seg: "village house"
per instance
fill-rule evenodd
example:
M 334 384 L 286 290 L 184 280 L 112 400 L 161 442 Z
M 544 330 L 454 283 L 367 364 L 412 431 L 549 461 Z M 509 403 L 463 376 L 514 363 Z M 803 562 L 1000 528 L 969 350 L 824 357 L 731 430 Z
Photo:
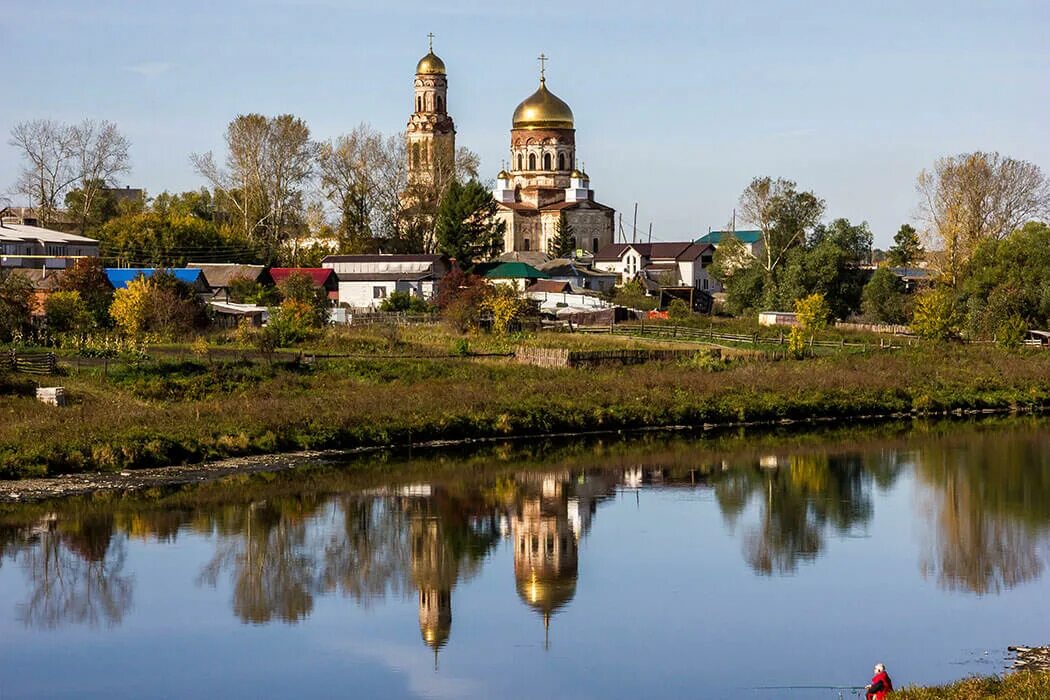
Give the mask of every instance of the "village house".
M 385 299 L 396 292 L 406 293 L 425 300 L 433 299 L 437 283 L 452 270 L 448 257 L 434 254 L 362 254 L 358 255 L 328 255 L 322 261 L 322 266 L 334 273 L 337 281 L 339 303 L 356 309 L 377 309 Z
M 159 268 L 105 268 L 105 274 L 114 290 L 124 289 L 131 281 L 139 277 L 148 278 L 159 272 L 168 273 L 180 281 L 191 286 L 200 296 L 209 296 L 211 292 L 203 273 L 198 269 L 176 268 L 169 269 Z
M 654 243 L 623 243 L 607 245 L 594 256 L 594 269 L 615 274 L 619 277 L 619 283 L 623 284 L 638 279 L 650 290 L 662 288 L 689 288 L 708 293 L 722 292 L 721 284 L 710 276 L 708 268 L 712 261 L 714 246 L 689 242 L 658 242 Z
M 97 240 L 77 235 L 34 226 L 4 221 L 0 223 L 0 267 L 11 268 L 63 269 L 71 266 L 76 259 L 99 256 L 99 244 Z
M 477 265 L 473 268 L 473 273 L 481 276 L 493 284 L 507 286 L 521 292 L 538 280 L 546 280 L 550 276 L 525 262 L 491 262 Z
M 260 265 L 231 264 L 227 263 L 210 263 L 188 262 L 186 267 L 200 269 L 204 274 L 207 283 L 212 293 L 212 299 L 216 301 L 229 302 L 229 288 L 231 281 L 239 279 L 246 279 L 257 283 L 263 286 L 272 286 L 274 283 L 272 278 L 264 266 Z
M 303 267 L 289 268 L 282 268 L 274 267 L 269 269 L 269 275 L 274 284 L 280 285 L 284 281 L 294 275 L 309 277 L 315 289 L 323 290 L 326 299 L 333 302 L 337 301 L 339 291 L 337 277 L 333 270 L 324 267 L 320 268 L 307 268 Z
M 734 237 L 742 244 L 745 251 L 751 256 L 756 258 L 763 254 L 765 249 L 761 231 L 754 230 L 721 231 L 713 230 L 693 241 L 698 244 L 705 244 L 713 246 L 717 249 L 724 239 L 730 236 Z
M 535 266 L 541 271 L 547 274 L 551 280 L 569 283 L 574 289 L 598 292 L 606 292 L 612 290 L 620 279 L 618 273 L 594 269 L 584 262 L 580 260 L 569 258 L 556 258 Z

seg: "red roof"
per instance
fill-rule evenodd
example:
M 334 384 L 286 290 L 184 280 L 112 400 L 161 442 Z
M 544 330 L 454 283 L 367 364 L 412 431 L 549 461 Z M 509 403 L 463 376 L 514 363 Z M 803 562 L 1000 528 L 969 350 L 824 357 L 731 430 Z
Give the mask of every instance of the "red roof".
M 334 271 L 328 268 L 271 268 L 269 272 L 274 282 L 278 284 L 294 274 L 300 274 L 308 276 L 312 279 L 315 287 L 326 288 L 330 286 L 337 286 L 337 281 Z

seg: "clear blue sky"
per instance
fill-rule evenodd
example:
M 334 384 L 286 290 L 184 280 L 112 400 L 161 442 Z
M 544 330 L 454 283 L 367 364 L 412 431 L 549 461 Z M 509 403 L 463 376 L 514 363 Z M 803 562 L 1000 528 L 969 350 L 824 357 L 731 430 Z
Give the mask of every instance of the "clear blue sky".
M 458 127 L 457 141 L 481 154 L 484 177 L 492 178 L 508 152 L 510 117 L 515 105 L 537 87 L 537 54 L 549 54 L 548 84 L 575 112 L 578 148 L 600 200 L 623 211 L 626 223 L 637 200 L 641 229 L 652 221 L 657 239 L 679 239 L 725 225 L 742 190 L 754 175 L 788 176 L 827 200 L 827 216 L 870 221 L 880 246 L 915 212 L 915 175 L 941 155 L 991 149 L 1050 168 L 1050 2 L 1043 0 L 824 2 L 759 0 L 743 3 L 720 1 L 531 2 L 271 0 L 149 2 L 0 0 L 5 29 L 0 45 L 4 84 L 0 128 L 5 136 L 16 121 L 42 117 L 72 121 L 87 117 L 114 120 L 133 143 L 130 183 L 155 193 L 201 186 L 187 159 L 191 151 L 221 150 L 223 129 L 237 113 L 293 113 L 307 120 L 316 138 L 329 139 L 365 121 L 387 134 L 403 130 L 412 106 L 412 74 L 431 30 L 449 72 L 449 106 Z M 12 186 L 18 169 L 16 150 L 6 144 L 0 151 L 0 192 Z

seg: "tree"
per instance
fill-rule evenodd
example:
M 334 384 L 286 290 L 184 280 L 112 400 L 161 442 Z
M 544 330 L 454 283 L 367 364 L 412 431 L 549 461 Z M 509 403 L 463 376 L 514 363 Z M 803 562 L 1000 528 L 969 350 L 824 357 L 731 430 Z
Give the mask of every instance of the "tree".
M 960 307 L 964 310 L 966 329 L 971 337 L 998 338 L 1008 329 L 1004 325 L 1046 328 L 1050 325 L 1050 225 L 1039 222 L 1031 222 L 1000 240 L 986 240 L 977 246 L 967 266 L 959 289 Z
M 912 330 L 921 337 L 933 340 L 950 340 L 958 337 L 961 330 L 961 318 L 955 293 L 950 287 L 938 286 L 925 291 L 917 295 L 911 326 Z
M 689 306 L 684 300 L 676 298 L 669 305 L 667 310 L 669 320 L 679 323 L 687 321 L 694 315 Z
M 242 276 L 236 276 L 229 280 L 227 290 L 229 300 L 234 303 L 265 305 L 276 303 L 275 290 L 271 287 L 267 287 L 261 284 L 256 280 Z
M 892 324 L 902 324 L 907 322 L 907 298 L 903 282 L 889 269 L 882 267 L 875 271 L 863 291 L 861 308 L 865 315 L 875 321 Z
M 753 180 L 741 195 L 739 204 L 742 220 L 758 229 L 762 235 L 763 250 L 759 258 L 766 273 L 773 273 L 784 260 L 787 253 L 793 248 L 804 244 L 807 234 L 819 221 L 824 209 L 824 201 L 818 198 L 811 192 L 797 192 L 795 182 L 780 178 L 774 180 L 768 177 L 760 177 Z
M 138 336 L 148 332 L 156 333 L 169 338 L 182 336 L 196 329 L 202 328 L 207 322 L 204 305 L 193 288 L 166 272 L 158 271 L 148 278 L 140 275 L 114 293 L 110 313 L 119 331 L 130 336 Z
M 12 128 L 9 143 L 19 149 L 25 162 L 16 185 L 17 191 L 28 196 L 38 210 L 38 218 L 44 227 L 52 225 L 59 205 L 70 188 L 79 183 L 83 196 L 76 202 L 80 207 L 74 212 L 82 232 L 97 195 L 106 187 L 114 185 L 114 176 L 129 171 L 129 143 L 112 122 L 85 120 L 72 126 L 51 120 L 33 120 L 18 123 Z
M 464 185 L 454 181 L 449 184 L 438 211 L 435 234 L 440 251 L 452 258 L 464 269 L 469 269 L 474 263 L 496 256 L 502 250 L 505 222 L 495 219 L 497 204 L 489 191 L 476 180 L 472 180 Z
M 904 223 L 894 237 L 894 244 L 888 252 L 888 259 L 891 265 L 898 267 L 908 268 L 923 258 L 924 250 L 916 228 Z
M 467 273 L 457 267 L 439 281 L 435 301 L 443 319 L 459 332 L 464 333 L 478 326 L 482 305 L 492 286 L 481 276 Z
M 65 203 L 67 210 L 78 213 L 81 233 L 93 233 L 99 227 L 120 214 L 120 209 L 116 199 L 109 190 L 100 190 L 89 205 L 87 200 L 88 194 L 82 188 L 74 188 L 65 195 Z
M 23 275 L 17 272 L 0 269 L 0 342 L 11 342 L 17 335 L 27 332 L 31 325 L 31 317 L 33 293 L 32 283 Z
M 85 258 L 76 261 L 73 266 L 65 271 L 59 280 L 57 287 L 58 291 L 77 292 L 98 326 L 108 326 L 111 320 L 109 312 L 114 293 L 101 260 L 97 258 Z
M 296 272 L 290 275 L 278 284 L 278 291 L 281 298 L 281 309 L 287 314 L 293 315 L 298 323 L 300 322 L 311 328 L 321 328 L 328 322 L 328 303 L 323 289 L 315 286 L 312 278 L 305 274 Z
M 383 312 L 394 313 L 410 312 L 411 313 L 426 313 L 430 311 L 430 307 L 425 300 L 408 292 L 403 292 L 395 291 L 380 304 L 379 310 Z
M 61 333 L 67 332 L 84 333 L 91 329 L 94 324 L 94 319 L 86 304 L 77 291 L 54 291 L 45 299 L 44 308 L 48 326 L 51 330 Z
M 268 117 L 258 114 L 239 115 L 228 126 L 225 138 L 228 150 L 225 169 L 216 164 L 212 152 L 191 155 L 191 160 L 195 168 L 231 206 L 238 216 L 240 231 L 243 237 L 256 243 L 262 249 L 266 263 L 275 260 L 283 243 L 290 237 L 293 228 L 302 223 L 302 189 L 313 173 L 319 147 L 310 140 L 310 132 L 306 123 L 290 114 Z
M 572 226 L 568 221 L 565 212 L 562 211 L 555 226 L 554 235 L 549 241 L 547 254 L 552 258 L 562 258 L 571 256 L 576 250 L 575 232 Z
M 832 313 L 830 308 L 822 294 L 817 293 L 810 295 L 795 302 L 795 309 L 797 324 L 791 328 L 788 339 L 788 350 L 799 359 L 805 354 L 806 336 L 812 337 L 815 333 L 826 328 Z
M 917 179 L 917 190 L 920 196 L 920 214 L 925 226 L 929 249 L 937 252 L 929 258 L 951 287 L 956 287 L 965 266 L 980 241 L 1001 239 L 1027 221 L 1046 217 L 1050 212 L 1050 185 L 1038 166 L 994 153 L 974 152 L 938 160 L 931 171 L 923 170 Z

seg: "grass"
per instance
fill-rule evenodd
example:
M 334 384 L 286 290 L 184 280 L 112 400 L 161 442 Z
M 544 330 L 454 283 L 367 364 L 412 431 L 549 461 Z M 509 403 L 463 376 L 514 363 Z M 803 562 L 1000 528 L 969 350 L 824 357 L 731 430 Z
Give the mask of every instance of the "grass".
M 797 362 L 733 362 L 716 372 L 700 363 L 662 363 L 588 370 L 551 370 L 511 363 L 502 357 L 450 357 L 450 347 L 461 337 L 436 326 L 396 330 L 376 328 L 341 332 L 304 351 L 335 355 L 349 347 L 363 351 L 351 357 L 318 360 L 311 366 L 244 361 L 171 360 L 147 362 L 137 366 L 81 369 L 55 381 L 65 386 L 73 402 L 63 410 L 45 406 L 19 391 L 0 393 L 0 476 L 5 478 L 168 465 L 234 456 L 293 450 L 387 445 L 434 440 L 636 428 L 654 426 L 818 418 L 845 419 L 861 415 L 903 413 L 933 414 L 962 409 L 1024 410 L 1050 406 L 1050 353 L 1011 354 L 994 348 L 965 346 L 921 347 L 862 355 L 840 354 Z M 466 338 L 472 352 L 495 352 L 524 343 L 574 343 L 593 350 L 639 340 L 552 334 L 503 338 L 481 335 Z
M 896 692 L 889 696 L 897 700 L 983 700 L 987 699 L 1032 700 L 1044 700 L 1050 697 L 1050 672 L 1019 672 L 1006 675 L 1004 678 L 992 677 L 975 677 L 938 687 L 910 687 Z

